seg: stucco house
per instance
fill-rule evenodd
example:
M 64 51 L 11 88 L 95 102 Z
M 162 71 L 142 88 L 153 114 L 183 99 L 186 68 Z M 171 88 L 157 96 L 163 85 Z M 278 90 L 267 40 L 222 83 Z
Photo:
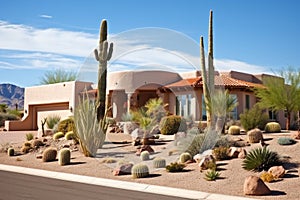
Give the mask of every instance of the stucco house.
M 147 101 L 151 98 L 162 98 L 166 105 L 166 109 L 171 113 L 183 116 L 190 116 L 196 121 L 206 120 L 206 113 L 204 108 L 202 88 L 202 78 L 199 71 L 184 73 L 180 73 L 165 71 L 144 70 L 146 71 L 125 71 L 108 73 L 107 96 L 109 107 L 113 108 L 109 114 L 119 122 L 123 114 L 130 110 L 144 106 Z M 9 121 L 5 122 L 5 130 L 32 130 L 40 128 L 41 120 L 51 114 L 57 113 L 63 118 L 74 114 L 80 96 L 86 89 L 91 96 L 96 97 L 98 91 L 93 88 L 93 83 L 87 82 L 74 81 L 69 82 L 37 86 L 25 88 L 25 95 L 24 116 L 22 121 Z M 217 87 L 229 90 L 230 94 L 237 100 L 238 104 L 237 108 L 229 115 L 233 119 L 239 119 L 239 115 L 245 111 L 245 109 L 249 109 L 258 101 L 252 90 L 255 87 L 259 87 L 263 86 L 264 78 L 272 75 L 263 74 L 255 75 L 233 71 L 228 72 L 215 72 L 215 85 Z M 278 121 L 283 128 L 285 123 L 284 112 L 279 112 L 275 114 L 270 112 L 270 119 Z

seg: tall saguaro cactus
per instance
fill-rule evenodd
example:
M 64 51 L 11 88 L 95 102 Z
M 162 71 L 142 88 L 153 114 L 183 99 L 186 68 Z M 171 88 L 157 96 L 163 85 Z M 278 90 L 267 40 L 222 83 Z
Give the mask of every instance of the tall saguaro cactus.
M 213 13 L 211 9 L 210 13 L 209 24 L 209 29 L 208 50 L 208 70 L 206 70 L 204 49 L 203 38 L 201 35 L 200 40 L 200 60 L 202 77 L 203 87 L 203 91 L 204 99 L 206 107 L 207 121 L 207 126 L 212 127 L 214 127 L 214 117 L 212 111 L 212 104 L 211 99 L 214 92 L 214 79 L 215 71 L 214 73 L 213 54 L 213 22 L 212 24 L 213 17 Z
M 107 62 L 111 59 L 113 50 L 113 43 L 110 43 L 109 47 L 108 48 L 107 33 L 107 22 L 104 18 L 101 23 L 100 29 L 99 50 L 97 49 L 94 50 L 95 57 L 98 62 L 99 62 L 98 73 L 98 90 L 96 103 L 97 109 L 96 108 L 98 122 L 104 118 L 106 109 L 106 96 L 107 76 Z

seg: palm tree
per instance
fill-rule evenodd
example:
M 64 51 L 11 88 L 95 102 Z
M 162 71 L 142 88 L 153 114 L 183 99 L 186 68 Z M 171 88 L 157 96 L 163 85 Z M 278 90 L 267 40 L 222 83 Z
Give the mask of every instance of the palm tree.
M 61 69 L 57 69 L 53 71 L 47 71 L 44 75 L 44 76 L 41 81 L 41 84 L 51 84 L 58 83 L 62 82 L 75 81 L 77 77 L 77 73 L 72 71 L 68 71 Z
M 286 112 L 286 130 L 289 130 L 291 121 L 292 112 L 297 112 L 300 108 L 300 70 L 297 71 L 291 68 L 280 73 L 281 78 L 279 77 L 266 77 L 263 81 L 266 88 L 255 88 L 255 92 L 256 96 L 260 99 L 259 104 L 263 107 L 269 109 L 273 111 L 278 111 L 282 110 Z

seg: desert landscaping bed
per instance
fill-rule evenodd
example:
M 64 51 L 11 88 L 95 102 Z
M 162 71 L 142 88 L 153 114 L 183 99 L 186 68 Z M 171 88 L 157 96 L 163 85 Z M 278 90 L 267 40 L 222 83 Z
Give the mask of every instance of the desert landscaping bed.
M 161 136 L 156 145 L 152 145 L 155 153 L 150 155 L 150 160 L 144 161 L 150 168 L 150 177 L 138 179 L 133 179 L 131 175 L 114 176 L 113 171 L 115 163 L 108 164 L 104 162 L 106 158 L 112 158 L 116 160 L 126 159 L 135 162 L 133 163 L 141 162 L 139 156 L 135 156 L 136 147 L 132 146 L 130 142 L 130 136 L 120 133 L 110 133 L 107 137 L 107 141 L 102 148 L 98 150 L 97 158 L 92 158 L 86 157 L 79 151 L 75 149 L 71 154 L 71 165 L 59 166 L 57 162 L 49 162 L 45 163 L 35 157 L 40 154 L 38 151 L 33 151 L 27 154 L 9 157 L 6 153 L 0 153 L 0 163 L 3 164 L 20 166 L 55 171 L 98 177 L 149 184 L 196 190 L 204 192 L 215 193 L 239 196 L 245 196 L 243 193 L 243 185 L 246 177 L 250 175 L 255 175 L 259 176 L 259 173 L 244 170 L 242 167 L 242 159 L 239 158 L 217 162 L 218 170 L 221 173 L 219 178 L 215 181 L 205 181 L 205 173 L 200 171 L 198 163 L 191 163 L 186 166 L 183 172 L 171 173 L 167 172 L 164 168 L 156 169 L 152 168 L 152 162 L 154 157 L 165 157 L 168 163 L 175 161 L 179 158 L 179 154 L 174 153 L 170 156 L 169 152 L 174 148 L 173 136 Z M 284 136 L 290 136 L 289 132 L 284 133 L 264 134 L 264 138 L 270 150 L 278 152 L 278 154 L 290 162 L 284 165 L 287 172 L 281 180 L 266 184 L 272 191 L 272 195 L 262 196 L 253 196 L 254 198 L 267 199 L 300 199 L 300 194 L 298 190 L 300 187 L 298 165 L 300 158 L 299 141 L 295 144 L 286 146 L 278 145 L 277 138 Z M 16 148 L 20 147 L 25 140 L 25 132 L 0 132 L 0 142 L 2 145 L 9 142 Z M 248 151 L 253 148 L 260 147 L 260 142 L 249 146 L 243 147 Z M 246 135 L 231 136 L 237 139 L 245 139 Z

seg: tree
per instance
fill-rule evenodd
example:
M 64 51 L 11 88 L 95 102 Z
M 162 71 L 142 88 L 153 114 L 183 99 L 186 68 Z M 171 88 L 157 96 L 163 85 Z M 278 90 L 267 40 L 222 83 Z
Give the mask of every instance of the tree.
M 61 69 L 57 69 L 53 71 L 47 71 L 44 75 L 44 76 L 41 81 L 41 84 L 51 84 L 58 83 L 62 82 L 75 81 L 77 77 L 77 73 L 73 71 L 68 71 Z
M 297 71 L 291 68 L 280 73 L 280 77 L 265 77 L 263 80 L 265 87 L 261 88 L 255 88 L 255 92 L 256 96 L 260 99 L 259 105 L 265 108 L 270 109 L 273 111 L 278 111 L 282 110 L 286 112 L 286 130 L 289 130 L 291 121 L 292 112 L 297 112 L 300 108 L 300 70 Z

